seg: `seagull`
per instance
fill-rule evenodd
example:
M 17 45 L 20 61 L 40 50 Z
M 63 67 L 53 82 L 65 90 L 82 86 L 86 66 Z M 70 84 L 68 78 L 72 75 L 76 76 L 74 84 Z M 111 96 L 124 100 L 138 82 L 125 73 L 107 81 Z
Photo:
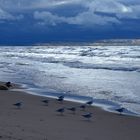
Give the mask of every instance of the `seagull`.
M 92 113 L 88 113 L 81 116 L 83 116 L 83 117 L 88 119 L 88 120 L 92 117 Z
M 122 107 L 123 108 L 116 109 L 116 111 L 120 113 L 121 116 L 122 112 L 126 109 Z
M 63 98 L 59 98 L 56 100 L 62 103 L 64 99 Z
M 48 106 L 49 100 L 45 99 L 41 101 L 43 102 L 43 103 Z
M 69 108 L 66 108 L 69 110 L 73 112 L 73 114 L 75 114 L 76 108 L 77 107 L 73 107 Z
M 88 105 L 92 105 L 93 104 L 93 100 L 91 100 L 85 103 Z
M 86 106 L 87 105 L 83 105 L 79 106 L 83 111 L 85 110 Z
M 62 108 L 55 110 L 60 113 L 62 116 L 65 110 L 65 108 Z
M 57 98 L 59 99 L 64 99 L 64 95 L 62 95 Z
M 8 88 L 11 87 L 12 87 L 11 82 L 6 82 L 5 84 Z
M 19 110 L 21 108 L 22 104 L 22 102 L 18 102 L 12 105 L 16 106 Z
M 58 97 L 57 101 L 61 102 L 62 103 L 64 99 L 64 96 L 62 95 Z

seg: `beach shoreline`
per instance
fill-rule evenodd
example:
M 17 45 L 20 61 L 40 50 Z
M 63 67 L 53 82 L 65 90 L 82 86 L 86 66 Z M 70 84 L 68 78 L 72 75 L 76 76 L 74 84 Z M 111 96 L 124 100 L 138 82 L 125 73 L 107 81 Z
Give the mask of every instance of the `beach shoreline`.
M 122 106 L 115 102 L 103 99 L 98 99 L 87 96 L 83 96 L 72 94 L 56 93 L 52 92 L 52 91 L 50 92 L 45 90 L 45 93 L 42 91 L 43 90 L 36 87 L 35 89 L 32 85 L 32 89 L 29 85 L 23 84 L 18 84 L 13 83 L 14 87 L 10 89 L 13 91 L 17 91 L 24 92 L 26 94 L 34 95 L 36 96 L 53 99 L 57 99 L 58 97 L 63 95 L 64 97 L 65 95 L 65 101 L 71 102 L 75 103 L 84 104 L 87 102 L 92 100 L 93 101 L 93 105 L 92 103 L 91 106 L 100 108 L 105 111 L 113 113 L 116 113 L 116 109 L 121 108 Z M 124 114 L 129 116 L 133 116 L 140 117 L 140 114 L 137 113 L 129 110 L 125 109 L 123 113 Z M 1 83 L 6 83 L 4 82 L 0 82 Z
M 70 139 L 77 140 L 77 139 L 84 140 L 93 140 L 93 138 L 96 140 L 100 139 L 101 140 L 113 140 L 111 139 L 118 140 L 139 140 L 140 134 L 139 135 L 140 125 L 140 118 L 132 116 L 121 115 L 105 111 L 98 107 L 88 106 L 84 112 L 79 108 L 80 103 L 76 103 L 68 101 L 64 101 L 63 103 L 60 103 L 55 99 L 27 94 L 25 92 L 21 91 L 4 90 L 0 90 L 0 108 L 1 112 L 0 123 L 0 138 L 4 140 L 14 139 L 17 140 L 57 140 L 72 140 Z M 71 111 L 66 109 L 63 115 L 55 111 L 58 109 L 63 107 L 67 108 L 72 107 L 78 107 L 74 115 Z M 93 117 L 89 120 L 81 116 L 89 112 L 93 113 Z M 19 109 L 15 106 L 12 105 L 18 102 L 22 102 L 23 106 Z M 48 106 L 42 102 L 43 98 L 49 100 Z
M 5 47 L 1 48 L 1 54 L 0 58 L 1 62 L 1 69 L 0 76 L 2 81 L 11 81 L 25 86 L 27 92 L 34 92 L 38 94 L 48 95 L 49 94 L 59 96 L 59 94 L 65 94 L 67 99 L 67 96 L 76 97 L 79 101 L 79 98 L 86 102 L 86 98 L 90 97 L 94 99 L 94 104 L 98 103 L 104 106 L 104 102 L 111 111 L 117 108 L 123 107 L 127 109 L 130 113 L 140 115 L 140 98 L 139 93 L 140 89 L 139 70 L 139 47 L 137 46 L 132 47 L 130 46 L 125 47 L 121 46 L 115 47 L 107 47 L 100 46 L 96 47 L 82 46 L 77 47 L 65 46 L 58 46 L 60 47 L 52 46 L 40 46 L 36 47 L 34 46 L 22 47 L 18 46 L 11 49 L 11 47 Z
M 9 88 L 10 91 L 15 92 L 20 92 L 22 93 L 31 95 L 40 97 L 44 98 L 48 98 L 54 100 L 58 98 L 59 96 L 63 96 L 65 97 L 65 101 L 67 102 L 71 102 L 75 104 L 79 104 L 84 105 L 86 104 L 86 102 L 90 101 L 94 102 L 90 105 L 93 107 L 96 107 L 102 109 L 100 110 L 106 111 L 112 113 L 116 113 L 114 114 L 119 113 L 115 110 L 123 107 L 118 104 L 114 102 L 108 100 L 102 99 L 95 99 L 91 97 L 85 96 L 76 95 L 72 94 L 72 95 L 67 94 L 69 95 L 62 93 L 56 93 L 47 91 L 46 90 L 44 95 L 41 89 L 35 88 L 34 87 L 30 88 L 30 86 L 26 84 L 11 83 L 12 85 L 13 86 Z M 123 115 L 138 117 L 140 117 L 140 114 L 138 114 L 128 110 L 125 107 L 125 110 L 123 110 Z M 0 80 L 0 86 L 3 85 L 5 85 L 6 82 L 1 82 Z

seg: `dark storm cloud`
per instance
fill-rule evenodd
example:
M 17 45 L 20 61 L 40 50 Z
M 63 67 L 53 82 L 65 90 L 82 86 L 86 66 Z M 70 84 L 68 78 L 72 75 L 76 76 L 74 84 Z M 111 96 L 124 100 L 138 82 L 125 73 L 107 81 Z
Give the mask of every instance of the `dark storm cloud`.
M 48 24 L 56 25 L 60 23 L 72 24 L 83 25 L 94 25 L 98 24 L 103 25 L 113 23 L 119 24 L 121 19 L 139 19 L 140 17 L 140 2 L 137 1 L 139 0 L 132 0 L 134 1 L 128 0 L 29 0 L 1 0 L 0 3 L 0 19 L 14 19 L 14 16 L 20 16 L 18 14 L 24 12 L 29 10 L 29 14 L 31 14 L 31 11 L 34 18 L 38 23 L 38 20 L 47 25 Z M 76 14 L 78 15 L 73 16 L 67 15 L 63 16 L 59 15 L 59 13 L 63 12 L 64 7 L 70 7 L 72 12 L 73 10 L 73 5 L 77 6 L 77 10 L 79 9 L 80 12 Z M 86 10 L 82 11 L 81 12 L 80 8 L 83 7 L 88 10 Z M 55 13 L 52 11 L 57 9 L 61 10 Z M 108 14 L 114 14 L 114 16 L 108 16 Z M 101 14 L 96 14 L 98 13 L 103 13 Z M 50 9 L 54 9 L 50 11 Z M 17 15 L 16 15 L 16 11 L 17 11 Z
M 14 38 L 18 38 L 19 42 L 23 41 L 23 39 L 29 42 L 33 42 L 37 41 L 39 42 L 56 39 L 57 40 L 72 40 L 72 39 L 76 40 L 80 39 L 91 40 L 96 37 L 103 38 L 107 35 L 112 38 L 117 38 L 121 37 L 125 38 L 134 37 L 138 37 L 140 33 L 140 26 L 139 28 L 140 20 L 140 0 L 0 0 L 0 42 L 7 42 L 7 41 L 11 42 L 16 39 Z M 73 32 L 75 35 L 74 37 Z

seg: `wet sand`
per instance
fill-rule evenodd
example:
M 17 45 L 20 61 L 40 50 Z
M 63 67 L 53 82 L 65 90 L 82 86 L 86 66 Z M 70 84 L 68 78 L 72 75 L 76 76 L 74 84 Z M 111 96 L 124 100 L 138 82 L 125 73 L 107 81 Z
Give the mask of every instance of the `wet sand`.
M 123 115 L 107 112 L 97 107 L 88 106 L 84 112 L 78 106 L 81 104 L 65 101 L 60 103 L 54 99 L 46 98 L 38 96 L 32 95 L 19 91 L 14 91 L 10 90 L 0 90 L 0 139 L 5 140 L 140 140 L 140 117 L 135 117 Z M 73 107 L 77 107 L 76 114 L 74 114 L 68 110 L 65 111 L 63 115 L 59 114 L 56 110 L 62 107 Z M 92 112 L 93 116 L 90 120 L 84 119 L 82 115 L 88 112 Z M 15 106 L 13 104 L 20 101 L 24 103 L 20 110 Z M 49 102 L 48 106 L 41 102 L 42 99 L 48 99 Z

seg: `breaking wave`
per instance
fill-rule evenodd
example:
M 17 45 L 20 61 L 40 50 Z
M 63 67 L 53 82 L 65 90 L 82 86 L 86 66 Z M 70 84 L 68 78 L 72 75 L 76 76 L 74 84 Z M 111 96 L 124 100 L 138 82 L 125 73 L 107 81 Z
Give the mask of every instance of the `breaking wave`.
M 90 97 L 101 102 L 105 102 L 106 99 L 109 102 L 114 102 L 131 110 L 140 114 L 140 75 L 140 46 L 76 46 L 39 46 L 35 47 L 31 46 L 26 47 L 22 47 L 0 47 L 0 81 L 11 81 L 23 84 L 27 84 L 32 90 L 34 86 L 35 87 L 46 94 L 46 91 L 53 93 L 55 95 L 59 93 L 68 94 L 66 96 L 75 97 L 79 96 L 86 99 Z

